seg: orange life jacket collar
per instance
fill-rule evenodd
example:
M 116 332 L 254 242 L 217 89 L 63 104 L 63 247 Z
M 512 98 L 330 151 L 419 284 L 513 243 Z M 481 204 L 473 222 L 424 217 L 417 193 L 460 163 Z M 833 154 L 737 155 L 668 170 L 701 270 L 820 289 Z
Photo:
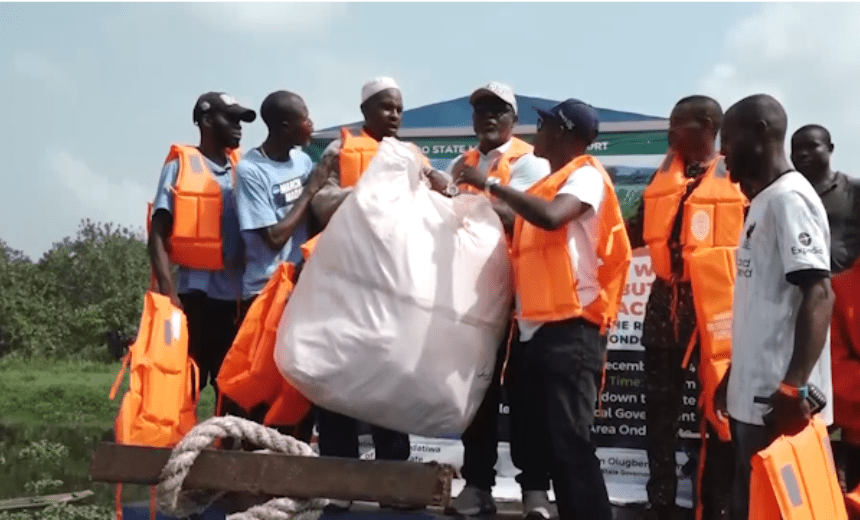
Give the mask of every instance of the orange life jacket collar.
M 491 164 L 487 172 L 487 178 L 491 177 L 499 179 L 502 185 L 508 185 L 510 181 L 510 171 L 513 164 L 521 157 L 533 151 L 533 146 L 516 137 L 512 137 L 507 150 L 502 153 L 498 160 Z M 474 167 L 478 166 L 481 153 L 476 147 L 465 152 L 463 155 L 464 164 Z M 481 191 L 471 186 L 461 185 L 461 190 L 478 193 Z

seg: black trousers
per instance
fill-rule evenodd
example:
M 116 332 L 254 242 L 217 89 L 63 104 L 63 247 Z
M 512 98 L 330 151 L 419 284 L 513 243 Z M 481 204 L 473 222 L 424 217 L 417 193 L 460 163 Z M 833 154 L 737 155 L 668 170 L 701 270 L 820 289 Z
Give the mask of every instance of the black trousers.
M 239 325 L 237 318 L 239 309 L 236 301 L 217 300 L 209 297 L 202 291 L 193 291 L 179 295 L 187 319 L 189 339 L 189 354 L 199 367 L 200 375 L 199 387 L 201 391 L 210 382 L 217 392 L 216 379 L 222 363 L 238 331 Z
M 686 372 L 681 366 L 689 340 L 696 328 L 696 317 L 691 284 L 679 283 L 673 286 L 658 276 L 653 282 L 648 300 L 643 324 L 642 343 L 645 349 L 646 447 L 649 464 L 649 478 L 646 487 L 649 503 L 657 509 L 674 509 L 677 487 L 676 460 L 675 456 L 679 426 L 679 417 L 682 407 Z
M 560 520 L 611 520 L 612 513 L 603 476 L 591 437 L 591 429 L 607 344 L 601 339 L 599 327 L 580 318 L 544 324 L 530 341 L 523 343 L 516 337 L 512 344 L 506 381 L 509 386 L 511 429 L 511 451 L 513 462 L 522 472 L 517 478 L 524 491 L 548 489 L 549 479 L 553 483 Z
M 485 396 L 472 421 L 461 437 L 464 447 L 464 461 L 461 472 L 466 484 L 489 492 L 495 484 L 496 473 L 495 468 L 498 458 L 498 418 L 501 395 L 501 374 L 507 352 L 507 334 L 498 350 L 492 378 Z
M 766 448 L 770 443 L 771 437 L 765 426 L 754 425 L 730 419 L 731 433 L 735 451 L 735 471 L 732 490 L 730 516 L 730 520 L 747 520 L 749 515 L 750 486 L 751 472 L 751 459 L 758 452 Z
M 355 459 L 359 459 L 359 424 L 357 420 L 344 415 L 317 407 L 317 417 L 318 439 L 320 455 Z M 376 460 L 408 460 L 411 453 L 409 435 L 378 426 L 370 425 L 375 448 Z
M 860 445 L 851 444 L 843 440 L 837 443 L 832 443 L 835 460 L 838 470 L 841 473 L 840 478 L 844 483 L 847 492 L 853 491 L 860 483 Z

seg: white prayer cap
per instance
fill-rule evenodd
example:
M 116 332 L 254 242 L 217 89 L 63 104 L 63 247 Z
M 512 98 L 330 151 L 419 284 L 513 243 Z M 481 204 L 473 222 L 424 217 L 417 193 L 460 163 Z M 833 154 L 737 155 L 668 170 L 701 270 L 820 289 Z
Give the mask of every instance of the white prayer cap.
M 400 90 L 398 86 L 392 78 L 388 77 L 379 77 L 369 81 L 363 85 L 361 93 L 361 103 L 363 104 L 367 99 L 384 90 L 393 89 Z

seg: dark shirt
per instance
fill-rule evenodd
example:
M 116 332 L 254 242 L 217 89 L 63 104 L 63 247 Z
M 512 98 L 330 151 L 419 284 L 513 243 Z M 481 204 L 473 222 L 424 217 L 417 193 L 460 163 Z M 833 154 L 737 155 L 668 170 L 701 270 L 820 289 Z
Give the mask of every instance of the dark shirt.
M 842 172 L 836 172 L 833 182 L 818 192 L 828 217 L 831 234 L 831 274 L 836 274 L 851 267 L 860 254 L 860 181 L 850 178 Z

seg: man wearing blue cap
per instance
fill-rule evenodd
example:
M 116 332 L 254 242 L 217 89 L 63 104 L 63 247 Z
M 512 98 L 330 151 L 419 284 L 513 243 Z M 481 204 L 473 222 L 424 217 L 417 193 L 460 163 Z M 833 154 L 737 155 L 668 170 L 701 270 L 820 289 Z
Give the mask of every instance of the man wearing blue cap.
M 582 101 L 569 99 L 547 111 L 539 110 L 534 155 L 548 159 L 552 172 L 523 193 L 471 168 L 453 172 L 456 180 L 484 190 L 510 206 L 516 214 L 512 248 L 516 293 L 517 334 L 511 347 L 506 383 L 510 384 L 512 460 L 522 472 L 519 479 L 524 492 L 545 489 L 552 479 L 560 519 L 611 520 L 612 514 L 603 476 L 590 434 L 606 348 L 601 336 L 616 317 L 620 294 L 626 280 L 632 254 L 612 182 L 598 161 L 584 152 L 598 135 L 598 111 Z

